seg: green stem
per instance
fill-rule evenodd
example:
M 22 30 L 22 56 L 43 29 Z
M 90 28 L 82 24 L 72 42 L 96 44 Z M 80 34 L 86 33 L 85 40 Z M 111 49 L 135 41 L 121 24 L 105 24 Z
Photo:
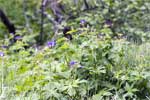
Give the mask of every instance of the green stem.
M 3 73 L 4 61 L 2 57 L 2 68 L 1 72 L 2 70 L 1 82 L 1 96 L 4 91 L 3 89 L 4 85 L 4 71 Z

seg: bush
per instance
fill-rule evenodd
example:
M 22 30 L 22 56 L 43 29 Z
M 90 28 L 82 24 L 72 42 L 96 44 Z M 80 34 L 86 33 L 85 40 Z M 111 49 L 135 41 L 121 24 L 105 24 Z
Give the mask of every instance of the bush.
M 30 23 L 30 27 L 29 27 L 18 28 L 17 34 L 21 34 L 22 38 L 17 40 L 17 42 L 10 46 L 8 46 L 12 35 L 8 36 L 0 42 L 1 46 L 0 51 L 0 76 L 2 80 L 1 83 L 0 100 L 72 100 L 137 100 L 145 100 L 150 99 L 150 89 L 149 82 L 150 84 L 149 65 L 149 43 L 142 43 L 147 41 L 149 39 L 148 20 L 148 9 L 149 11 L 148 1 L 132 0 L 124 1 L 114 0 L 116 1 L 108 0 L 88 0 L 89 9 L 86 8 L 82 0 L 78 0 L 79 4 L 75 4 L 70 0 L 65 0 L 60 3 L 67 5 L 66 8 L 67 13 L 63 13 L 66 19 L 60 24 L 58 34 L 52 35 L 53 31 L 53 23 L 46 23 L 48 19 L 46 16 L 44 25 L 45 39 L 46 43 L 41 46 L 36 46 L 36 37 L 40 30 L 38 26 L 40 19 L 39 13 L 40 3 L 39 1 L 26 1 L 26 6 L 28 9 L 26 13 Z M 18 0 L 13 0 L 8 3 L 8 1 L 0 1 L 0 5 L 5 8 L 7 12 L 12 18 L 15 17 L 14 22 L 19 26 L 24 26 L 23 16 L 19 16 L 21 14 L 22 10 L 21 6 L 23 2 Z M 72 30 L 66 33 L 73 36 L 73 40 L 69 40 L 62 35 L 62 29 L 66 26 L 70 26 Z M 13 7 L 18 9 L 12 9 L 12 11 L 6 6 L 11 6 L 14 2 L 18 3 Z M 70 12 L 74 19 L 67 19 Z M 47 13 L 52 15 L 52 12 L 46 9 Z M 133 41 L 141 45 L 134 44 L 128 41 Z M 15 16 L 19 17 L 16 21 Z M 3 25 L 1 28 L 4 29 Z M 31 31 L 27 29 L 30 28 Z

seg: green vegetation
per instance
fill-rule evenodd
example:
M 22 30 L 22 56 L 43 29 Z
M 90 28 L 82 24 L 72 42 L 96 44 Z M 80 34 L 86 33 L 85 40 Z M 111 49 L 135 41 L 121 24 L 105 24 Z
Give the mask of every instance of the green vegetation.
M 39 37 L 41 16 L 40 9 L 41 0 L 0 0 L 0 6 L 15 25 L 17 29 L 16 34 L 22 35 L 22 39 L 18 40 L 8 48 L 4 47 L 9 45 L 13 36 L 7 32 L 7 30 L 3 23 L 0 23 L 0 86 L 0 100 L 150 100 L 150 40 L 150 2 L 146 0 L 87 0 L 91 9 L 86 10 L 83 0 L 78 0 L 77 4 L 72 3 L 75 0 L 62 0 L 61 4 L 65 5 L 64 21 L 58 25 L 59 29 L 57 33 L 54 33 L 54 24 L 49 21 L 54 19 L 54 15 L 50 8 L 46 8 L 45 10 L 49 17 L 45 16 L 44 23 L 44 45 L 37 46 Z M 70 26 L 72 30 L 67 33 L 73 35 L 73 40 L 70 40 L 64 37 L 62 30 L 66 26 Z M 85 27 L 81 27 L 82 23 L 86 23 Z M 70 13 L 74 18 L 69 19 Z

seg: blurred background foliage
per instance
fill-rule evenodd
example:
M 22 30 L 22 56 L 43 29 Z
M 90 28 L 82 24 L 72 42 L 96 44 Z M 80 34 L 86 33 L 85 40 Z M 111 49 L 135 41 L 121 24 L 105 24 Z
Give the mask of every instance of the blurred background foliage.
M 66 24 L 74 28 L 75 28 L 79 26 L 79 21 L 82 19 L 86 20 L 92 27 L 98 31 L 105 27 L 105 22 L 110 21 L 110 24 L 112 24 L 110 29 L 113 33 L 113 37 L 119 35 L 117 34 L 122 34 L 128 37 L 128 40 L 139 41 L 137 42 L 142 41 L 141 42 L 149 39 L 150 25 L 150 7 L 149 9 L 150 4 L 148 0 L 129 0 L 125 1 L 119 0 L 87 0 L 88 5 L 89 5 L 87 10 L 83 1 L 85 0 L 61 0 L 61 4 L 63 4 L 65 11 L 64 15 L 66 20 L 64 20 L 64 21 L 61 25 L 63 28 Z M 40 12 L 41 0 L 12 0 L 8 2 L 7 0 L 1 0 L 0 2 L 0 6 L 5 12 L 12 21 L 14 22 L 18 29 L 23 29 L 30 28 L 31 31 L 25 34 L 35 34 L 39 32 L 40 32 Z M 50 8 L 47 7 L 46 12 L 48 12 L 50 18 L 46 17 L 45 16 L 45 21 L 44 28 L 45 38 L 47 38 L 47 36 L 51 37 L 53 33 L 53 24 L 48 20 L 54 17 L 52 13 Z M 3 35 L 5 34 L 6 36 L 6 30 L 4 30 L 4 27 L 1 23 L 1 37 L 5 36 Z M 75 17 L 71 19 L 72 20 L 66 19 L 70 16 L 71 16 Z M 27 22 L 28 19 L 28 23 Z

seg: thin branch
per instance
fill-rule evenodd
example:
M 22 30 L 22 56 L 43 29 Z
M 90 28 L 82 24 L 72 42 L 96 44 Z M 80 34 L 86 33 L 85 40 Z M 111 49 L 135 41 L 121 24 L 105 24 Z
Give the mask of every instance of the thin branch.
M 44 22 L 44 13 L 46 4 L 48 0 L 42 0 L 41 5 L 41 21 L 40 28 L 41 26 L 39 37 L 39 42 L 41 45 L 43 41 L 43 37 L 44 33 L 43 30 L 44 30 L 43 26 Z
M 31 34 L 32 30 L 32 28 L 31 30 L 30 25 L 28 17 L 26 14 L 27 10 L 26 0 L 23 0 L 23 12 L 25 20 L 25 25 L 27 29 Z
M 0 16 L 1 20 L 7 28 L 9 32 L 10 33 L 15 34 L 16 29 L 14 25 L 15 24 L 12 24 L 8 18 L 3 11 L 3 10 L 0 9 Z

